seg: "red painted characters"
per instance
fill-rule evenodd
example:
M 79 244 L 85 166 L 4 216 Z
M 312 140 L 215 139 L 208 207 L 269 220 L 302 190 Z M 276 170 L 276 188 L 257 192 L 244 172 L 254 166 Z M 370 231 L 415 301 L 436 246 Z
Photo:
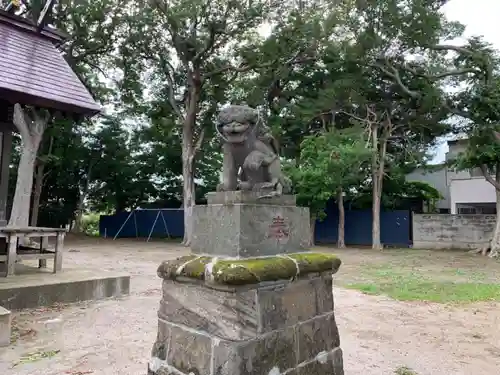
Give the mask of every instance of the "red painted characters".
M 277 216 L 272 219 L 272 223 L 269 226 L 269 230 L 268 237 L 271 238 L 275 238 L 279 239 L 288 238 L 289 234 L 289 231 L 288 224 L 286 223 L 284 218 L 280 216 Z

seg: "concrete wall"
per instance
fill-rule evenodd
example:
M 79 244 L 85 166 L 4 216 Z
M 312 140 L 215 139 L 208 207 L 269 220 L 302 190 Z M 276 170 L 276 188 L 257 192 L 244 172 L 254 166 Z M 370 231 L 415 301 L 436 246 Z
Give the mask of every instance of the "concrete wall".
M 413 247 L 425 249 L 444 249 L 448 248 L 461 249 L 465 249 L 478 247 L 486 245 L 490 239 L 494 229 L 496 219 L 496 215 L 449 215 L 441 214 L 437 215 L 419 214 L 413 214 Z

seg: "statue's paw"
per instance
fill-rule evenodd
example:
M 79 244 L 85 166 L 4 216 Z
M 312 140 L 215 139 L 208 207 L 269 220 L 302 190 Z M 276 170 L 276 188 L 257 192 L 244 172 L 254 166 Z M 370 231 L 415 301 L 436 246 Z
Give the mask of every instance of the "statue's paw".
M 240 181 L 238 184 L 238 190 L 251 191 L 253 186 L 252 185 L 251 183 L 244 181 Z
M 224 184 L 221 183 L 216 186 L 216 191 L 218 192 L 222 192 L 226 190 Z
M 258 186 L 262 189 L 266 189 L 275 188 L 276 184 L 277 183 L 271 182 L 265 182 L 267 183 L 263 183 Z

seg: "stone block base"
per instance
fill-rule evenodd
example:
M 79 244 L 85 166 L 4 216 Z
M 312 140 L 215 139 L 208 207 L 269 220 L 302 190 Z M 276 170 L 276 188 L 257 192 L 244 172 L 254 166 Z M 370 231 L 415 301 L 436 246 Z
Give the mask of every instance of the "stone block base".
M 333 312 L 290 327 L 284 330 L 276 330 L 259 336 L 251 340 L 237 341 L 230 341 L 179 325 L 174 325 L 165 321 L 160 321 L 158 337 L 153 349 L 148 369 L 148 375 L 311 375 L 344 375 L 342 353 L 340 348 L 338 331 Z
M 291 281 L 269 282 L 251 286 L 210 288 L 200 283 L 163 280 L 163 296 L 159 311 L 158 333 L 148 370 L 149 375 L 344 375 L 339 334 L 333 309 L 332 274 L 311 274 L 306 277 Z
M 249 199 L 251 203 L 235 203 L 213 204 L 195 206 L 193 210 L 193 233 L 191 245 L 191 249 L 194 254 L 202 254 L 241 258 L 267 256 L 304 251 L 308 251 L 310 244 L 310 222 L 308 209 L 291 205 L 264 204 L 265 200 L 261 202 Z M 222 202 L 225 196 L 227 200 L 235 198 L 229 192 L 219 198 Z M 283 196 L 279 198 L 294 200 L 293 196 Z
M 11 312 L 8 310 L 0 306 L 0 347 L 5 347 L 10 345 L 11 337 Z
M 69 303 L 92 300 L 97 300 L 128 295 L 130 288 L 130 276 L 122 273 L 108 272 L 100 270 L 88 270 L 68 269 L 56 274 L 45 272 L 41 272 L 36 268 L 26 266 L 22 264 L 16 264 L 16 271 L 19 275 L 14 277 L 0 277 L 0 302 L 6 308 L 12 310 L 19 310 L 27 308 L 35 308 L 43 306 L 49 306 L 56 303 Z

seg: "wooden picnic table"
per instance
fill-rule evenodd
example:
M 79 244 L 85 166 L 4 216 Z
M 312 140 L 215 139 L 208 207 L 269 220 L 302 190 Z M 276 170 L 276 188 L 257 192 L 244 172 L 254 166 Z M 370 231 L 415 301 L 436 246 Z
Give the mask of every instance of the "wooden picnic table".
M 5 238 L 7 245 L 6 254 L 0 254 L 0 262 L 6 262 L 6 268 L 5 277 L 10 276 L 15 274 L 15 265 L 16 261 L 29 260 L 39 260 L 39 268 L 46 268 L 46 259 L 54 259 L 54 265 L 53 272 L 55 273 L 62 270 L 62 262 L 64 242 L 64 238 L 67 231 L 65 228 L 26 227 L 7 227 L 0 227 L 0 238 Z M 40 238 L 40 249 L 20 250 L 18 244 L 19 237 Z M 56 237 L 55 247 L 53 251 L 48 249 L 48 242 L 51 237 Z

